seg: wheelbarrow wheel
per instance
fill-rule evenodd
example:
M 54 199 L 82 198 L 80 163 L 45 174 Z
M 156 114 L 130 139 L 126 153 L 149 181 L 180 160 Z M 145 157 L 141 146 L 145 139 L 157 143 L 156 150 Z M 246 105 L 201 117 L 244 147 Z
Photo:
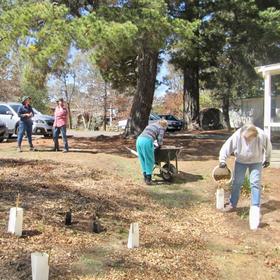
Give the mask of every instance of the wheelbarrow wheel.
M 163 166 L 160 171 L 162 178 L 166 181 L 172 181 L 172 180 L 174 176 L 177 172 L 176 167 L 172 164 L 168 164 L 168 163 L 164 165 Z

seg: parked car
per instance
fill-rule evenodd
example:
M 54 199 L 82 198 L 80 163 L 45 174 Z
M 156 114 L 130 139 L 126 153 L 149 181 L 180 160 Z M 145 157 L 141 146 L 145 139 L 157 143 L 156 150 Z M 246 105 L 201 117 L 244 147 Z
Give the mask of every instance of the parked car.
M 21 103 L 14 103 L 10 102 L 12 103 L 0 103 L 0 120 L 2 120 L 6 125 L 8 129 L 8 133 L 10 137 L 14 134 L 17 134 L 18 126 L 20 118 L 19 117 L 17 113 L 19 108 L 21 105 Z M 50 136 L 52 135 L 52 130 L 54 119 L 54 117 L 48 115 L 44 115 L 34 108 L 33 109 L 35 114 L 33 118 L 33 124 L 32 131 L 33 129 L 33 134 L 39 135 Z
M 212 130 L 223 129 L 223 127 L 222 120 L 223 120 L 222 116 L 222 112 L 217 108 L 206 108 L 202 110 L 201 110 L 199 114 L 199 119 L 201 128 L 204 130 Z
M 175 130 L 180 131 L 183 127 L 183 121 L 180 120 L 173 115 L 169 114 L 159 115 L 160 118 L 163 118 L 167 120 L 168 124 L 167 130 L 172 131 L 177 131 Z
M 0 120 L 0 142 L 4 142 L 2 141 L 7 137 L 7 133 L 8 131 L 6 125 L 3 121 Z
M 160 120 L 160 118 L 157 114 L 153 113 L 151 113 L 149 117 L 149 121 L 148 123 L 150 124 L 159 120 Z M 123 120 L 122 120 L 118 122 L 118 128 L 121 129 L 125 129 L 127 123 L 127 119 Z

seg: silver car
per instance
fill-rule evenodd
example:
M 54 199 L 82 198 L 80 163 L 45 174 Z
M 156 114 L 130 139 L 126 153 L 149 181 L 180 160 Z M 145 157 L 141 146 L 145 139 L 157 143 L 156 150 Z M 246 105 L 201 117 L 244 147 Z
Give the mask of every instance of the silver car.
M 6 125 L 8 129 L 8 131 L 10 138 L 13 134 L 17 134 L 18 126 L 20 119 L 17 113 L 19 108 L 21 105 L 21 103 L 15 103 L 11 102 L 9 103 L 0 103 L 0 120 L 2 120 Z M 52 131 L 54 121 L 54 117 L 48 115 L 44 115 L 34 108 L 33 109 L 33 110 L 35 114 L 33 118 L 32 117 L 33 122 L 33 126 L 32 128 L 33 134 L 40 135 L 44 135 L 45 137 L 53 135 L 52 134 L 53 129 Z

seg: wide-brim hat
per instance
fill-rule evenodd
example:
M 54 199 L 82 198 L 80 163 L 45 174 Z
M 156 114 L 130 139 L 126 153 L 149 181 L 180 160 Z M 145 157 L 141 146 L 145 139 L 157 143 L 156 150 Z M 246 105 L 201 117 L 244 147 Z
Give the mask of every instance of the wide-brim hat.
M 32 99 L 31 98 L 30 96 L 23 96 L 21 100 L 22 104 L 28 99 Z

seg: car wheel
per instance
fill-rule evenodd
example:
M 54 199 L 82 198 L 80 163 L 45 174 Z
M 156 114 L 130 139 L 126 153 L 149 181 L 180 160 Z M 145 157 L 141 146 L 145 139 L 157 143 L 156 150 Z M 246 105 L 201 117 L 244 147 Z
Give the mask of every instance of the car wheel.
M 4 137 L 0 137 L 0 143 L 4 141 Z
M 53 135 L 46 134 L 42 135 L 46 138 L 51 138 L 52 136 Z

